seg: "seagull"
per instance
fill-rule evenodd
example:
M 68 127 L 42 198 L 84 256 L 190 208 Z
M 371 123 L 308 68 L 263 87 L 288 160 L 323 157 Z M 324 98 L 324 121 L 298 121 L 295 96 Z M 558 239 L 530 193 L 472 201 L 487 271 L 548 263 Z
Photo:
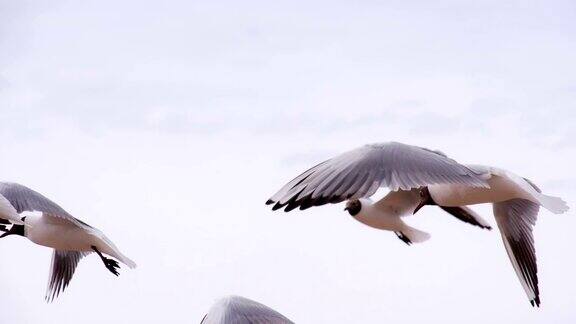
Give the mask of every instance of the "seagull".
M 105 254 L 113 257 L 131 268 L 135 268 L 136 264 L 120 252 L 116 246 L 99 230 L 74 217 L 52 201 L 35 191 L 17 183 L 0 182 L 0 224 L 13 224 L 9 230 L 3 225 L 1 238 L 11 235 L 20 235 L 37 244 L 53 248 L 53 252 L 48 285 L 45 297 L 46 301 L 51 302 L 67 287 L 75 271 L 77 265 L 82 258 L 93 252 L 99 256 L 107 269 L 118 277 L 118 261 L 103 256 Z M 22 212 L 40 212 L 41 214 L 32 214 L 21 217 Z
M 411 215 L 420 202 L 419 189 L 430 185 L 443 184 L 457 184 L 464 187 L 479 188 L 489 188 L 488 184 L 481 175 L 449 158 L 442 152 L 396 142 L 389 142 L 366 145 L 344 153 L 321 163 L 309 169 L 295 178 L 283 187 L 266 202 L 267 206 L 273 204 L 272 211 L 283 208 L 287 212 L 297 208 L 301 210 L 330 203 L 336 203 L 347 201 L 345 210 L 358 221 L 374 228 L 392 231 L 404 242 L 409 245 L 427 240 L 431 235 L 406 224 L 400 217 Z M 463 221 L 487 229 L 491 228 L 487 222 L 468 208 L 459 206 L 452 207 L 440 206 L 444 210 Z M 375 203 L 369 198 L 383 185 L 391 190 L 385 197 Z
M 292 324 L 294 323 L 284 316 L 276 311 L 262 304 L 244 297 L 236 296 L 229 296 L 221 299 L 212 306 L 201 322 L 201 324 Z
M 532 306 L 540 306 L 540 301 L 537 272 L 537 266 L 532 229 L 536 221 L 540 205 L 554 214 L 560 214 L 568 211 L 569 207 L 561 198 L 542 194 L 540 189 L 531 181 L 505 170 L 493 167 L 476 165 L 468 165 L 470 169 L 481 175 L 489 184 L 490 188 L 484 188 L 465 186 L 458 184 L 446 184 L 430 185 L 419 190 L 420 201 L 413 214 L 425 205 L 432 205 L 451 206 L 457 208 L 461 206 L 485 203 L 492 203 L 494 216 L 502 237 L 503 242 L 512 265 L 529 299 Z

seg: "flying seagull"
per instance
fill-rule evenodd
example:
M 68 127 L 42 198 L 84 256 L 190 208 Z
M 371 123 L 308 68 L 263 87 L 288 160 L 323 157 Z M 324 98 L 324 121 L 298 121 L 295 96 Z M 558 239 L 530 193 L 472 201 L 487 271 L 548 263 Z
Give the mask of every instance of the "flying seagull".
M 258 302 L 239 296 L 230 296 L 221 299 L 212 306 L 201 322 L 201 324 L 292 324 L 294 323 L 284 316 L 276 311 Z
M 283 208 L 287 212 L 299 207 L 301 210 L 330 203 L 338 203 L 347 200 L 346 209 L 357 220 L 369 226 L 380 229 L 393 231 L 404 243 L 422 242 L 429 238 L 429 234 L 409 226 L 400 217 L 411 215 L 419 202 L 419 195 L 417 189 L 434 184 L 456 184 L 478 188 L 487 188 L 488 184 L 479 174 L 449 158 L 442 152 L 396 142 L 383 143 L 366 145 L 339 155 L 313 167 L 298 176 L 283 187 L 266 202 L 274 210 Z M 490 229 L 489 224 L 478 215 L 465 207 L 444 207 L 442 208 L 459 219 L 482 228 Z M 369 198 L 381 187 L 387 187 L 392 191 L 382 199 L 374 203 Z
M 489 183 L 490 188 L 482 188 L 465 186 L 458 184 L 450 184 L 430 185 L 419 190 L 420 201 L 414 212 L 415 214 L 423 205 L 432 205 L 451 206 L 457 208 L 461 206 L 485 203 L 493 203 L 493 211 L 505 248 L 516 273 L 532 305 L 536 307 L 540 305 L 537 271 L 537 266 L 532 229 L 536 221 L 540 205 L 555 214 L 565 213 L 569 208 L 564 200 L 560 198 L 542 194 L 540 189 L 531 181 L 516 175 L 511 172 L 493 167 L 473 165 L 467 166 L 480 175 Z
M 58 296 L 60 292 L 65 290 L 71 280 L 78 263 L 83 257 L 93 252 L 99 256 L 108 270 L 118 277 L 118 262 L 103 255 L 104 254 L 114 257 L 131 268 L 135 268 L 136 264 L 121 253 L 115 245 L 99 230 L 75 218 L 55 203 L 42 195 L 20 184 L 0 182 L 0 224 L 13 224 L 9 230 L 5 226 L 1 230 L 5 232 L 0 238 L 10 235 L 22 235 L 37 244 L 53 248 L 53 252 L 48 285 L 45 300 L 51 301 Z M 21 217 L 22 212 L 35 212 L 41 212 L 41 215 L 32 214 Z

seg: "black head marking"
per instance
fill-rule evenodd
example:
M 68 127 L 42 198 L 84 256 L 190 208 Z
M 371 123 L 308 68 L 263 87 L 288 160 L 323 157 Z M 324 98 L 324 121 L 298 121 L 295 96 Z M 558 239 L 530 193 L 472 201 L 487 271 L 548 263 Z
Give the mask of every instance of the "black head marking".
M 0 238 L 2 238 L 11 235 L 16 235 L 25 236 L 24 227 L 24 225 L 19 225 L 15 224 L 7 231 L 0 236 Z
M 360 200 L 356 199 L 354 199 L 347 202 L 345 210 L 347 210 L 351 216 L 356 216 L 361 211 L 362 207 Z

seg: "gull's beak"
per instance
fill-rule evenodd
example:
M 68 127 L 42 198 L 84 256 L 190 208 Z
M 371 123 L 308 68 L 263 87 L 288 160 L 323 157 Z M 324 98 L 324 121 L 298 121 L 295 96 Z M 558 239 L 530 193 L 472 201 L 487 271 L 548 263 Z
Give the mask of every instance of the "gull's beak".
M 420 202 L 418 206 L 417 206 L 413 212 L 413 215 L 417 213 L 426 203 L 427 202 L 423 200 L 423 201 Z
M 344 210 L 344 211 L 348 211 L 349 209 L 349 207 L 345 207 Z

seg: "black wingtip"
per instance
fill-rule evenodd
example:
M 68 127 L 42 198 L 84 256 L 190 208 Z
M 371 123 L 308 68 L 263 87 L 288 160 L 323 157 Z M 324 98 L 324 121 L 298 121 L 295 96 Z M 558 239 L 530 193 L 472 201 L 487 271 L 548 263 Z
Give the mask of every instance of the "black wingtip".
M 538 307 L 539 309 L 540 305 L 540 300 L 539 296 L 535 297 L 534 299 L 530 300 L 530 302 L 533 307 Z
M 265 204 L 268 205 L 275 203 L 276 202 L 271 199 L 268 199 Z
M 278 202 L 272 207 L 273 212 L 274 211 L 275 211 L 284 207 L 285 205 L 286 207 L 286 204 L 282 204 Z
M 284 210 L 284 212 L 289 212 L 295 209 L 301 205 L 297 202 L 291 202 L 293 203 L 289 203 Z

